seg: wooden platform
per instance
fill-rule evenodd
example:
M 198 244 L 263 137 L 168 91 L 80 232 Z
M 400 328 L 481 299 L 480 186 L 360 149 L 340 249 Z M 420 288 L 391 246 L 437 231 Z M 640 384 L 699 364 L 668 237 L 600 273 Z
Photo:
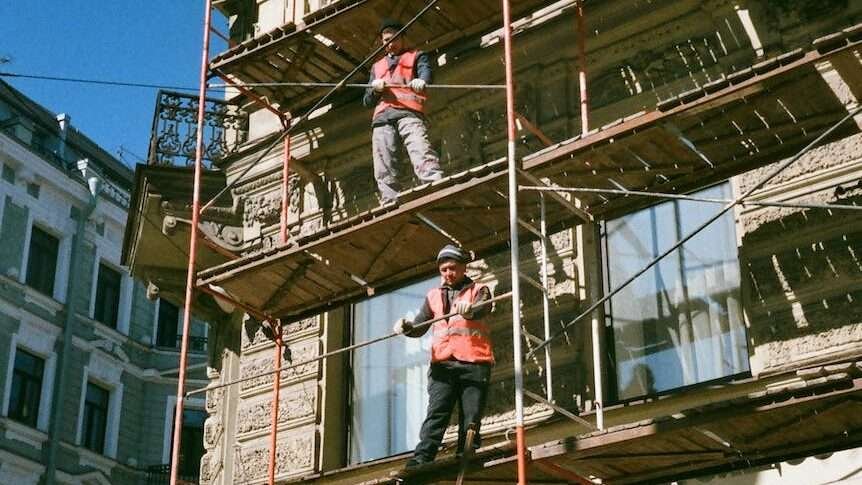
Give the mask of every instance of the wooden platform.
M 396 3 L 386 0 L 342 0 L 304 16 L 304 27 L 290 23 L 242 43 L 211 60 L 210 68 L 214 71 L 229 75 L 244 83 L 309 82 L 335 82 L 341 79 L 380 45 L 378 29 L 382 18 L 391 17 L 406 22 L 415 15 L 428 3 L 424 0 L 404 0 Z M 441 0 L 410 28 L 406 36 L 409 44 L 428 52 L 464 39 L 476 36 L 502 24 L 501 2 L 497 0 Z M 271 87 L 255 87 L 254 91 L 282 104 L 282 109 L 293 111 L 319 98 L 324 91 L 305 88 Z M 546 0 L 521 0 L 512 3 L 513 18 L 524 15 L 553 2 Z M 353 78 L 351 82 L 366 82 L 370 64 Z
M 680 192 L 702 187 L 794 154 L 848 112 L 816 70 L 815 64 L 857 48 L 852 43 L 826 53 L 797 51 L 760 64 L 691 93 L 664 102 L 655 110 L 622 120 L 523 158 L 519 184 L 536 185 L 536 177 L 545 177 L 562 186 L 570 186 Z M 221 286 L 240 301 L 275 317 L 289 320 L 337 306 L 349 300 L 402 285 L 411 279 L 432 274 L 437 250 L 449 240 L 420 219 L 423 215 L 480 257 L 504 249 L 508 241 L 506 162 L 500 159 L 402 194 L 401 205 L 374 209 L 267 252 L 200 271 L 199 284 Z M 631 211 L 655 200 L 635 197 L 590 195 L 581 197 L 584 209 L 597 219 Z M 553 229 L 578 223 L 579 216 L 549 196 L 547 221 Z M 523 221 L 538 226 L 538 193 L 523 191 L 519 195 L 519 210 Z M 845 136 L 856 131 L 856 125 L 848 122 L 834 137 Z M 522 242 L 536 238 L 527 225 L 522 226 Z

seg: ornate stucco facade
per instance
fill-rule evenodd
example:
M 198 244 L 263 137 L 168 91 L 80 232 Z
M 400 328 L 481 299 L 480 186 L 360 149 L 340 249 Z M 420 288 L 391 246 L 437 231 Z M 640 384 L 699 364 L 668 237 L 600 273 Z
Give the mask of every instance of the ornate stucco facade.
M 847 210 L 741 205 L 730 218 L 740 286 L 716 326 L 738 317 L 744 328 L 740 369 L 716 380 L 693 382 L 657 393 L 647 382 L 628 399 L 617 380 L 619 358 L 606 349 L 622 338 L 606 304 L 595 317 L 603 331 L 592 335 L 588 318 L 551 345 L 554 405 L 596 421 L 593 345 L 602 345 L 605 431 L 595 431 L 565 418 L 554 407 L 528 399 L 525 411 L 528 441 L 537 462 L 557 452 L 552 442 L 610 443 L 622 431 L 645 433 L 652 422 L 725 407 L 798 399 L 798 394 L 827 384 L 853 387 L 858 383 L 862 341 L 858 288 L 860 279 L 859 213 Z M 845 1 L 713 1 L 588 3 L 587 63 L 591 132 L 581 133 L 574 3 L 557 1 L 515 22 L 516 109 L 552 141 L 590 139 L 642 115 L 724 89 L 723 81 L 761 74 L 812 51 L 812 40 L 843 29 L 849 42 L 858 37 L 861 6 Z M 356 91 L 337 96 L 293 134 L 288 225 L 291 243 L 313 253 L 317 241 L 385 213 L 378 208 L 370 162 L 369 111 L 361 106 Z M 281 482 L 376 483 L 403 462 L 404 454 L 364 463 L 350 463 L 353 364 L 348 354 L 292 368 L 282 373 L 275 474 Z M 282 157 L 278 118 L 246 98 L 236 98 L 249 115 L 248 140 L 217 162 L 209 194 L 228 183 L 232 189 L 203 217 L 214 225 L 204 231 L 216 245 L 235 251 L 238 263 L 205 253 L 231 277 L 280 255 Z M 209 391 L 201 482 L 210 484 L 266 483 L 273 379 L 270 375 Z M 558 224 L 550 238 L 549 274 L 550 320 L 557 330 L 608 290 L 608 224 L 654 204 L 654 200 L 617 199 L 592 222 Z M 466 173 L 505 155 L 505 110 L 501 93 L 493 90 L 433 90 L 428 113 L 432 139 L 447 174 Z M 858 117 L 757 191 L 749 200 L 855 205 L 859 199 L 862 159 Z M 708 102 L 693 111 L 705 121 L 725 116 L 740 134 L 715 133 L 703 138 L 716 145 L 741 144 L 760 167 L 727 172 L 673 165 L 663 174 L 680 177 L 683 189 L 694 190 L 726 182 L 732 198 L 743 194 L 788 155 L 781 146 L 793 139 L 811 139 L 829 126 L 824 117 L 790 112 L 786 122 L 754 129 L 727 107 L 713 112 Z M 285 316 L 284 337 L 290 362 L 300 362 L 354 343 L 355 304 L 433 275 L 433 266 L 420 266 L 397 281 L 386 279 L 386 257 L 362 275 L 382 286 L 361 285 L 340 300 Z M 338 1 L 290 16 L 292 2 L 272 0 L 261 2 L 229 2 L 220 8 L 231 20 L 231 34 L 240 44 L 212 61 L 230 70 L 235 80 L 271 75 L 253 56 L 310 25 L 337 17 Z M 258 320 L 236 312 L 224 313 L 206 296 L 197 305 L 213 324 L 208 375 L 213 386 L 275 369 L 275 348 Z M 489 28 L 435 48 L 435 83 L 503 83 L 499 29 Z M 511 303 L 501 302 L 491 319 L 497 359 L 483 431 L 488 446 L 505 448 L 513 422 Z M 724 440 L 733 453 L 713 455 L 629 478 L 646 482 L 704 476 L 764 460 L 777 462 L 798 456 L 774 446 L 752 453 L 744 445 L 759 446 L 754 436 L 746 444 Z M 858 106 L 862 84 L 842 67 L 825 60 L 816 64 L 816 75 L 753 86 L 737 102 L 763 103 L 760 90 L 799 96 L 809 83 L 825 85 L 846 112 Z M 189 194 L 167 184 L 161 167 L 139 172 L 138 218 L 187 217 Z M 488 245 L 468 273 L 503 294 L 510 289 L 509 254 L 504 245 Z M 595 155 L 579 153 L 588 167 L 581 172 L 585 186 L 632 175 L 629 167 L 596 148 Z M 310 274 L 304 268 L 317 263 L 310 261 L 289 267 L 294 277 L 262 273 L 250 285 L 279 287 L 265 303 L 272 309 Z M 542 336 L 542 292 L 524 281 L 519 307 L 527 333 Z M 140 263 L 136 274 L 157 284 L 162 294 L 181 295 L 181 281 L 149 263 Z M 525 361 L 527 389 L 547 396 L 543 354 Z M 541 259 L 538 241 L 521 246 L 522 274 L 538 282 Z M 272 105 L 304 108 L 302 94 L 267 89 L 262 93 Z M 522 123 L 518 148 L 521 157 L 547 149 Z M 857 441 L 825 438 L 810 450 L 856 448 Z M 142 229 L 134 243 L 143 248 L 165 237 Z M 489 205 L 484 215 L 465 215 L 469 223 L 506 216 Z M 598 478 L 614 469 L 607 457 L 590 465 Z M 363 257 L 358 240 L 355 254 L 342 249 L 341 258 Z M 405 193 L 406 206 L 426 192 Z M 375 19 L 380 12 L 373 9 L 364 19 Z M 340 260 L 332 257 L 326 263 L 337 268 Z M 577 452 L 560 444 L 561 454 Z M 674 134 L 673 121 L 661 125 Z M 527 351 L 538 342 L 527 338 Z M 693 301 L 688 318 L 699 308 Z M 735 419 L 729 410 L 720 419 Z M 409 19 L 410 10 L 395 13 Z

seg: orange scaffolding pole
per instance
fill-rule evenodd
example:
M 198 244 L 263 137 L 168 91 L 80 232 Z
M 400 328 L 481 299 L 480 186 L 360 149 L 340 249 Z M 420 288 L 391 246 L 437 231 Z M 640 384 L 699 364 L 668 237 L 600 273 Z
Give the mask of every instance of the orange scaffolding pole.
M 200 197 L 203 151 L 203 139 L 206 99 L 206 87 L 212 16 L 212 0 L 205 0 L 205 9 L 203 43 L 201 55 L 199 95 L 197 118 L 196 149 L 195 157 L 192 211 L 192 218 L 185 297 L 183 315 L 183 330 L 181 342 L 179 370 L 176 399 L 170 469 L 170 485 L 177 485 L 180 458 L 179 453 L 180 448 L 185 394 L 186 370 L 188 355 L 188 344 L 190 332 L 191 314 L 196 276 L 195 266 L 200 210 Z
M 513 358 L 515 389 L 515 419 L 518 485 L 527 484 L 526 461 L 526 452 L 523 416 L 523 375 L 522 364 L 520 306 L 520 285 L 518 226 L 517 187 L 517 168 L 515 148 L 516 138 L 514 99 L 514 84 L 512 63 L 512 36 L 510 0 L 502 0 L 505 73 L 507 130 L 508 186 L 511 274 L 513 344 Z
M 277 429 L 279 409 L 281 378 L 281 372 L 275 372 L 273 380 L 273 400 L 271 404 L 270 450 L 268 466 L 268 485 L 275 485 L 275 472 L 277 453 Z M 282 333 L 282 326 L 278 327 L 275 340 L 275 369 L 281 369 L 282 363 L 282 350 L 283 346 Z

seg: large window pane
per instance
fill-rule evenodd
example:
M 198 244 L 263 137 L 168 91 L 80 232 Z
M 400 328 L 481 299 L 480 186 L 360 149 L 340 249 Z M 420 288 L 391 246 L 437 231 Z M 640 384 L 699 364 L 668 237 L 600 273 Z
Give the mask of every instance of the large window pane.
M 44 360 L 34 355 L 20 349 L 16 349 L 10 396 L 9 410 L 8 415 L 11 419 L 33 427 L 37 426 L 44 368 Z
M 107 423 L 109 396 L 109 391 L 95 384 L 88 382 L 86 390 L 83 421 L 82 425 L 83 429 L 82 445 L 87 448 L 98 453 L 103 453 L 104 449 Z
M 633 282 L 611 299 L 610 314 L 613 325 L 617 375 L 618 398 L 627 399 L 748 371 L 748 355 L 739 297 L 740 278 L 733 215 L 727 213 Z M 607 223 L 607 253 L 609 284 L 612 288 L 617 286 L 720 210 L 721 205 L 692 201 L 670 201 Z M 699 192 L 700 196 L 725 199 L 731 197 L 729 184 L 725 184 Z
M 53 296 L 59 243 L 58 239 L 47 233 L 36 226 L 32 228 L 29 250 L 29 254 L 27 268 L 26 283 L 33 288 L 49 296 Z
M 121 273 L 108 266 L 103 263 L 99 265 L 94 315 L 94 319 L 115 328 L 117 324 L 121 282 Z
M 350 441 L 350 457 L 352 463 L 363 462 L 411 450 L 418 442 L 419 431 L 427 408 L 427 372 L 431 341 L 429 332 L 422 338 L 395 338 L 353 352 L 352 423 Z M 353 341 L 358 342 L 390 333 L 393 322 L 399 317 L 409 316 L 422 306 L 427 290 L 439 283 L 439 278 L 435 278 L 354 305 L 354 321 Z

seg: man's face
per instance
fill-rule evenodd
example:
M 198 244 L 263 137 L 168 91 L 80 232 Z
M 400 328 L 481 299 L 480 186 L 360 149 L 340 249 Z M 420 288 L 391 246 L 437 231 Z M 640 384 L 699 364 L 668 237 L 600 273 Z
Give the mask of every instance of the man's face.
M 383 44 L 394 38 L 391 43 L 387 45 L 386 49 L 386 53 L 396 55 L 400 54 L 403 50 L 403 38 L 399 36 L 400 37 L 394 37 L 397 31 L 392 29 L 385 29 L 381 35 L 381 40 Z
M 443 283 L 451 286 L 457 284 L 464 278 L 466 270 L 466 264 L 447 259 L 440 263 L 438 267 Z

